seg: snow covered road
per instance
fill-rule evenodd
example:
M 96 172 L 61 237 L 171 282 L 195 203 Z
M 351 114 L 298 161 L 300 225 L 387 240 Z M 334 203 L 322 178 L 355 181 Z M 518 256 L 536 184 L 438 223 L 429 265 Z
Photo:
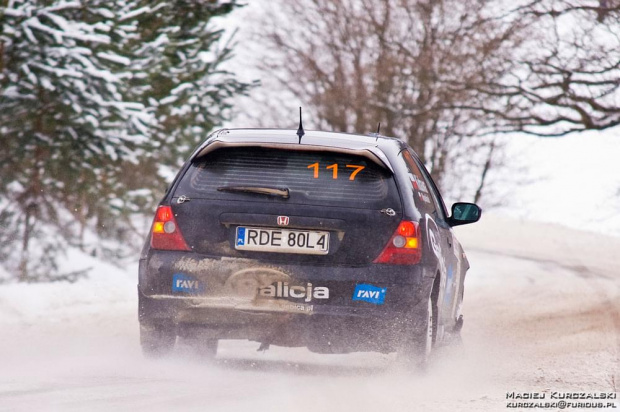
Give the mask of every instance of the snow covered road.
M 348 355 L 317 355 L 302 349 L 272 348 L 265 353 L 256 352 L 257 343 L 232 341 L 222 342 L 215 365 L 201 364 L 187 355 L 182 346 L 173 359 L 157 362 L 142 359 L 139 348 L 134 273 L 126 274 L 108 266 L 96 272 L 91 280 L 70 284 L 0 286 L 0 411 L 11 411 L 297 411 L 301 410 L 380 411 L 497 411 L 506 410 L 506 393 L 534 391 L 613 391 L 620 383 L 620 240 L 550 225 L 514 221 L 488 216 L 480 224 L 460 228 L 458 234 L 473 265 L 466 280 L 464 346 L 440 349 L 430 371 L 424 376 L 412 376 L 401 369 L 393 355 L 359 353 Z

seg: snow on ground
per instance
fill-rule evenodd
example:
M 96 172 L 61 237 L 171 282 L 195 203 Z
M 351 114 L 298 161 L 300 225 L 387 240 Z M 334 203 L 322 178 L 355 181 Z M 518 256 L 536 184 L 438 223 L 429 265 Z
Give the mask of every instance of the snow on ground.
M 88 279 L 70 283 L 65 282 L 47 283 L 27 283 L 9 284 L 0 286 L 0 324 L 19 324 L 36 322 L 42 319 L 51 322 L 62 322 L 73 317 L 78 313 L 85 315 L 95 315 L 110 309 L 115 310 L 124 307 L 134 308 L 134 299 L 136 290 L 137 262 L 126 270 L 121 269 L 116 266 L 106 263 L 76 249 L 69 249 L 66 256 L 61 259 L 61 267 L 68 272 L 90 268 Z
M 477 226 L 458 228 L 458 235 L 468 251 L 473 268 L 466 284 L 467 335 L 474 339 L 482 339 L 503 351 L 501 361 L 494 359 L 502 369 L 499 377 L 510 378 L 504 382 L 517 390 L 521 388 L 561 390 L 612 390 L 620 377 L 620 266 L 620 239 L 566 228 L 556 225 L 513 220 L 489 215 Z
M 620 378 L 620 278 L 618 274 L 620 239 L 555 226 L 486 215 L 481 223 L 456 229 L 473 265 L 466 280 L 464 346 L 440 349 L 427 375 L 410 375 L 399 366 L 394 355 L 359 353 L 347 355 L 318 355 L 299 348 L 292 349 L 273 347 L 265 353 L 256 352 L 258 344 L 244 341 L 223 341 L 215 364 L 200 363 L 188 356 L 181 346 L 173 358 L 160 362 L 144 360 L 139 351 L 136 291 L 136 267 L 124 271 L 108 265 L 98 265 L 91 279 L 72 284 L 10 285 L 0 287 L 0 411 L 162 411 L 177 410 L 200 411 L 265 411 L 318 410 L 363 411 L 369 410 L 486 411 L 506 410 L 506 391 L 611 391 Z
M 505 148 L 507 168 L 494 170 L 491 177 L 492 191 L 497 192 L 496 199 L 487 200 L 505 199 L 504 205 L 497 210 L 510 216 L 556 223 L 584 230 L 620 236 L 620 169 L 618 165 L 618 156 L 620 152 L 620 127 L 603 131 L 594 131 L 571 135 L 560 138 L 540 138 L 516 134 L 509 137 Z

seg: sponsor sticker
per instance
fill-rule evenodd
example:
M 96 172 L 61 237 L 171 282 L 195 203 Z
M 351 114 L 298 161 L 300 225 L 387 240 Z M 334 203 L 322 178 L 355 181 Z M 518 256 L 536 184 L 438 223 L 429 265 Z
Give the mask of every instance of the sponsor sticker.
M 412 185 L 415 190 L 421 191 L 425 193 L 429 192 L 426 184 L 423 179 L 413 174 L 409 173 L 409 175 Z
M 297 311 L 302 312 L 312 312 L 313 310 L 313 305 L 295 304 L 290 304 L 288 305 L 284 305 L 285 309 Z
M 384 303 L 387 288 L 381 288 L 373 285 L 365 284 L 357 284 L 352 299 L 354 301 L 363 301 L 378 305 L 380 305 Z
M 446 284 L 446 291 L 444 295 L 444 302 L 448 302 L 452 299 L 452 295 L 457 283 L 453 282 L 453 276 L 454 272 L 453 267 L 451 264 L 447 269 Z
M 173 292 L 197 293 L 201 293 L 204 289 L 204 285 L 197 279 L 192 276 L 183 274 L 173 274 L 173 283 L 172 288 Z
M 264 287 L 259 288 L 259 297 L 264 298 L 291 298 L 303 300 L 305 302 L 309 302 L 315 299 L 329 299 L 329 290 L 327 287 L 313 286 L 312 283 L 308 283 L 304 286 L 296 285 L 289 285 L 288 282 L 277 282 L 277 283 Z
M 417 192 L 421 200 L 427 203 L 431 203 L 431 200 L 428 194 L 421 192 Z

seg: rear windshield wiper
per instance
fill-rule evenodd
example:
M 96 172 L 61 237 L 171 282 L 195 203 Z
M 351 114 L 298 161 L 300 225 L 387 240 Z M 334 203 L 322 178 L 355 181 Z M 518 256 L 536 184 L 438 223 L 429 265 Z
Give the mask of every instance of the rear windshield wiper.
M 225 186 L 221 187 L 218 187 L 217 191 L 228 192 L 234 192 L 251 193 L 268 195 L 273 196 L 279 196 L 288 199 L 290 196 L 288 188 L 283 188 L 260 186 Z

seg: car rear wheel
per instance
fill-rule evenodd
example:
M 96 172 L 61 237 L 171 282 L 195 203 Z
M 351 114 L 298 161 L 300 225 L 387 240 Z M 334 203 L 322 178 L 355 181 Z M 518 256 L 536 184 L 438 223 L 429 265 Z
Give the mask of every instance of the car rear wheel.
M 423 321 L 419 323 L 419 327 L 415 328 L 405 339 L 399 355 L 407 365 L 412 367 L 417 371 L 422 371 L 426 370 L 433 349 L 436 332 L 436 315 L 435 307 L 433 303 L 432 297 L 428 297 L 427 307 Z
M 174 348 L 176 341 L 176 332 L 172 329 L 168 328 L 163 325 L 148 325 L 140 324 L 140 339 L 143 355 L 148 358 L 158 358 L 163 357 L 171 353 Z

